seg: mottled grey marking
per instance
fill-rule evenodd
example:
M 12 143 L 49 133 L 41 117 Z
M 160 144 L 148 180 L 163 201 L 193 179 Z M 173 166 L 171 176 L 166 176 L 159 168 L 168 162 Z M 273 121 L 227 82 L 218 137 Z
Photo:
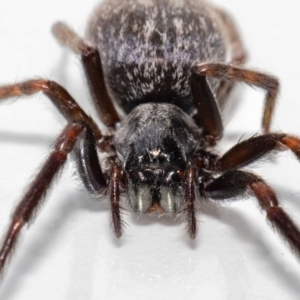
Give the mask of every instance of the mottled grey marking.
M 222 27 L 214 9 L 205 2 L 200 0 L 106 0 L 96 10 L 90 21 L 87 32 L 87 37 L 99 48 L 108 87 L 114 100 L 128 113 L 138 104 L 150 102 L 166 102 L 175 104 L 189 114 L 193 113 L 195 109 L 192 101 L 189 80 L 191 67 L 197 63 L 214 61 L 224 62 L 228 55 L 227 38 L 223 31 Z M 210 85 L 214 94 L 219 84 L 219 80 L 210 80 Z

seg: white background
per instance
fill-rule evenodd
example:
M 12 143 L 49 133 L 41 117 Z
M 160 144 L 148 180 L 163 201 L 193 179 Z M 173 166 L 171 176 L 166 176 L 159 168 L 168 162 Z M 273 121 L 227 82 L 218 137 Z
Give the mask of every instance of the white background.
M 80 189 L 73 175 L 74 167 L 68 166 L 47 197 L 47 201 L 33 225 L 25 231 L 2 281 L 0 291 L 0 299 L 10 300 L 23 299 L 65 300 L 118 299 L 167 299 L 252 300 L 265 299 L 298 300 L 300 293 L 300 261 L 293 255 L 288 247 L 265 222 L 265 218 L 252 198 L 220 207 L 212 204 L 203 205 L 200 217 L 200 228 L 197 240 L 193 242 L 186 236 L 184 225 L 180 225 L 170 218 L 123 216 L 128 225 L 121 240 L 115 240 L 109 225 L 109 214 L 107 201 L 98 202 Z M 95 0 L 79 0 L 7 1 L 1 0 L 0 11 L 0 83 L 4 84 L 38 76 L 54 79 L 64 85 L 87 111 L 91 111 L 87 89 L 78 58 L 60 47 L 51 34 L 51 25 L 57 20 L 65 20 L 79 33 L 83 33 L 88 16 L 95 4 Z M 282 88 L 273 126 L 274 130 L 300 134 L 299 55 L 300 51 L 298 30 L 300 26 L 298 1 L 246 0 L 217 0 L 213 2 L 224 7 L 235 17 L 250 55 L 248 66 L 275 74 L 280 78 Z M 0 111 L 0 234 L 4 233 L 13 209 L 29 181 L 49 152 L 50 144 L 66 124 L 43 95 L 23 99 L 10 104 L 1 104 Z M 255 171 L 266 179 L 277 191 L 283 205 L 300 225 L 300 165 L 289 152 L 285 152 L 275 161 L 260 165 Z M 263 100 L 263 92 L 240 85 L 239 97 L 242 103 L 233 119 L 226 128 L 225 142 L 218 147 L 220 154 L 245 133 L 250 135 L 259 131 Z

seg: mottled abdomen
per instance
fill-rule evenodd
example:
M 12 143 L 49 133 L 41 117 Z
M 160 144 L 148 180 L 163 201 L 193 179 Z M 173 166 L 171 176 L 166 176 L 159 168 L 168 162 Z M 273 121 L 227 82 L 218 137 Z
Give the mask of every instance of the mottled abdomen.
M 190 115 L 194 110 L 189 82 L 191 68 L 195 63 L 211 61 L 224 62 L 227 54 L 227 41 L 213 8 L 203 1 L 198 0 L 105 0 L 96 11 L 89 24 L 87 38 L 99 48 L 107 84 L 113 99 L 128 113 L 136 106 L 141 103 L 152 102 L 167 102 L 177 105 Z M 210 81 L 211 87 L 214 93 L 218 87 L 219 81 Z

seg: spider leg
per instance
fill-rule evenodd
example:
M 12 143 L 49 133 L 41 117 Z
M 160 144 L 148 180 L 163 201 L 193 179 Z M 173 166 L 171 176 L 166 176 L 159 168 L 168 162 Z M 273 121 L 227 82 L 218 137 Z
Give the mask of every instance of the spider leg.
M 24 225 L 29 223 L 35 214 L 38 208 L 42 203 L 43 197 L 53 181 L 55 176 L 63 166 L 66 160 L 68 155 L 72 150 L 76 142 L 82 135 L 86 127 L 83 123 L 77 122 L 69 123 L 57 139 L 55 144 L 54 151 L 49 156 L 36 177 L 14 211 L 10 225 L 3 242 L 0 252 L 0 273 L 3 272 L 4 267 L 15 245 L 20 232 Z
M 197 232 L 197 228 L 196 207 L 196 199 L 197 195 L 196 194 L 198 189 L 197 188 L 197 171 L 196 167 L 188 166 L 185 171 L 184 188 L 184 212 L 186 213 L 186 217 L 188 232 L 191 238 L 195 239 Z
M 280 206 L 275 193 L 261 178 L 251 173 L 236 170 L 232 170 L 223 174 L 223 175 L 206 185 L 201 192 L 205 197 L 220 201 L 231 198 L 235 201 L 237 197 L 242 197 L 249 190 L 253 192 L 257 199 L 261 208 L 266 212 L 266 215 L 271 224 L 288 242 L 292 248 L 300 256 L 300 231 L 293 221 Z
M 83 65 L 88 81 L 90 91 L 96 107 L 96 109 L 103 123 L 107 126 L 115 126 L 120 120 L 119 116 L 109 95 L 105 84 L 103 72 L 100 55 L 98 49 L 80 37 L 70 28 L 65 23 L 58 22 L 53 27 L 53 33 L 62 45 L 67 47 L 76 53 L 81 55 Z
M 206 76 L 200 76 L 196 73 L 192 73 L 191 78 L 191 89 L 194 103 L 197 109 L 196 122 L 204 129 L 204 134 L 210 145 L 214 145 L 216 140 L 221 139 L 223 132 L 223 125 L 220 112 L 218 106 L 209 86 L 206 79 Z
M 123 172 L 121 167 L 117 165 L 114 165 L 111 170 L 110 181 L 109 189 L 110 197 L 111 209 L 112 219 L 112 223 L 115 235 L 117 236 L 117 238 L 121 237 L 122 233 L 122 227 L 123 223 L 121 218 L 120 195 L 120 188 L 123 176 Z
M 68 122 L 82 122 L 88 125 L 92 130 L 95 137 L 97 141 L 101 140 L 103 136 L 101 132 L 96 124 L 81 108 L 68 92 L 61 86 L 57 83 L 53 81 L 42 79 L 38 79 L 34 80 L 29 80 L 22 82 L 10 85 L 0 86 L 0 102 L 6 99 L 16 97 L 24 96 L 28 96 L 34 94 L 38 92 L 43 92 L 52 102 Z
M 235 169 L 243 167 L 269 154 L 274 150 L 281 151 L 288 149 L 292 150 L 292 151 L 300 161 L 300 138 L 290 135 L 282 133 L 272 133 L 251 138 L 239 143 L 226 152 L 222 157 L 219 157 L 208 153 L 204 153 L 197 158 L 197 166 L 201 168 L 206 168 L 211 170 L 224 172 L 231 169 Z
M 265 99 L 263 118 L 262 121 L 262 127 L 264 132 L 267 133 L 270 131 L 270 127 L 274 111 L 275 105 L 276 100 L 279 89 L 279 83 L 277 79 L 269 75 L 246 69 L 236 67 L 229 65 L 218 63 L 202 63 L 194 66 L 193 72 L 200 77 L 211 77 L 218 78 L 222 80 L 242 81 L 250 85 L 257 86 L 267 91 Z
M 75 160 L 77 164 L 77 169 L 80 176 L 87 190 L 91 193 L 96 195 L 103 194 L 105 186 L 107 186 L 105 177 L 104 176 L 100 165 L 96 147 L 95 139 L 91 129 L 87 126 L 82 134 L 82 138 L 78 141 L 74 150 Z
M 232 81 L 226 79 L 232 79 L 225 76 L 208 75 L 203 72 L 199 72 L 198 68 L 195 68 L 191 78 L 191 86 L 194 102 L 198 112 L 197 121 L 204 129 L 206 134 L 211 141 L 212 146 L 214 144 L 214 140 L 221 137 L 223 132 L 223 128 L 221 116 L 218 107 L 222 110 L 228 100 L 228 97 L 234 85 Z M 225 34 L 227 34 L 231 48 L 232 58 L 232 64 L 237 65 L 243 65 L 246 60 L 247 55 L 238 31 L 231 17 L 224 11 L 218 8 L 214 8 L 215 12 L 220 16 L 221 24 L 225 30 Z M 216 98 L 215 100 L 206 80 L 205 76 L 213 76 L 221 79 L 220 85 L 217 92 Z M 212 64 L 204 64 L 208 66 Z

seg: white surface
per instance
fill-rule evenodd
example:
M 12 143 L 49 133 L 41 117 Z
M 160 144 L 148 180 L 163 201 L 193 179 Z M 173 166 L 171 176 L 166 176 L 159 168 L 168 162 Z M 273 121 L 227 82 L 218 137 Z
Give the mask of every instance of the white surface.
M 79 189 L 72 175 L 73 169 L 68 167 L 53 189 L 38 217 L 30 229 L 25 231 L 1 284 L 0 299 L 10 300 L 23 299 L 63 300 L 120 299 L 171 299 L 248 300 L 267 299 L 298 300 L 300 292 L 300 263 L 281 239 L 268 227 L 253 198 L 222 207 L 211 204 L 204 206 L 200 216 L 200 229 L 197 241 L 191 242 L 185 233 L 184 225 L 179 225 L 170 218 L 143 217 L 137 220 L 137 216 L 123 216 L 128 225 L 122 240 L 116 241 L 109 227 L 108 206 L 106 202 L 97 202 Z M 0 12 L 0 83 L 9 83 L 32 77 L 41 76 L 56 80 L 66 87 L 89 112 L 87 91 L 78 59 L 58 45 L 50 33 L 50 27 L 57 20 L 65 20 L 78 32 L 83 33 L 86 19 L 95 4 L 95 0 L 69 1 L 28 1 L 1 1 Z M 234 15 L 242 33 L 251 59 L 248 65 L 277 75 L 281 79 L 282 90 L 274 122 L 273 129 L 300 134 L 299 67 L 299 54 L 298 29 L 300 25 L 298 1 L 219 0 L 213 2 L 225 6 Z M 50 143 L 63 127 L 65 123 L 54 114 L 55 108 L 41 95 L 8 104 L 0 104 L 0 230 L 2 234 L 7 226 L 10 215 L 28 182 L 48 153 Z M 287 211 L 300 223 L 300 166 L 290 153 L 285 151 L 277 161 L 264 164 L 255 171 L 264 177 L 276 190 Z M 226 128 L 226 133 L 251 134 L 259 130 L 263 93 L 244 87 L 240 96 L 243 103 L 231 123 Z M 236 138 L 218 149 L 223 152 Z

